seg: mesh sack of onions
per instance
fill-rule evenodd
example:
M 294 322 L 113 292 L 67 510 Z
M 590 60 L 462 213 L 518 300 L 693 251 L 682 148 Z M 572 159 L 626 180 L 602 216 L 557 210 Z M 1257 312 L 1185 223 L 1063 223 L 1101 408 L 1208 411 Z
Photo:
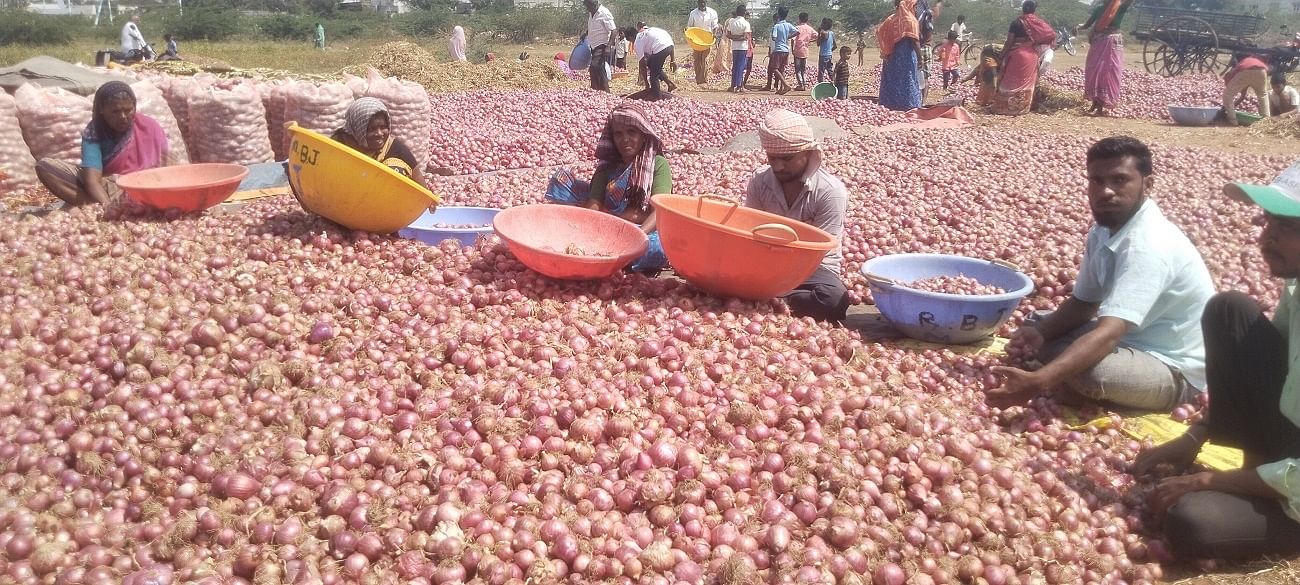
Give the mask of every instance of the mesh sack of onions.
M 401 139 L 416 156 L 421 167 L 427 165 L 429 158 L 429 146 L 431 125 L 430 120 L 431 104 L 427 93 L 423 86 L 416 83 L 395 78 L 385 78 L 376 70 L 370 69 L 368 76 L 368 86 L 364 95 L 379 99 L 387 105 L 390 113 L 390 122 L 393 135 Z
M 183 137 L 191 160 L 198 160 L 193 146 L 195 137 L 190 133 L 189 122 L 189 101 L 192 96 L 203 89 L 213 84 L 215 78 L 209 75 L 200 75 L 189 78 L 183 78 L 164 76 L 157 81 L 157 85 L 162 92 L 170 107 Z
M 290 81 L 284 85 L 285 100 L 284 121 L 295 121 L 300 127 L 327 135 L 344 126 L 346 110 L 354 98 L 352 90 L 346 85 L 340 82 L 330 82 L 318 84 L 302 81 Z M 291 141 L 290 135 L 286 135 L 282 138 L 286 152 Z
M 248 165 L 271 161 L 273 154 L 267 132 L 265 111 L 260 97 L 250 84 L 240 83 L 227 89 L 220 87 L 210 87 L 193 94 L 189 101 L 190 135 L 199 138 L 192 143 L 195 162 L 231 163 Z
M 364 78 L 349 74 L 343 74 L 343 82 L 348 88 L 352 90 L 354 98 L 365 97 L 368 86 L 368 81 Z
M 288 144 L 284 139 L 285 132 L 283 127 L 285 107 L 287 99 L 284 84 L 272 81 L 256 82 L 255 87 L 262 101 L 266 114 L 266 125 L 269 139 L 272 146 L 274 160 L 285 160 Z
M 178 123 L 167 102 L 163 93 L 150 80 L 141 80 L 131 84 L 132 91 L 135 93 L 137 101 L 137 112 L 147 115 L 159 123 L 167 136 L 172 157 L 171 162 L 175 164 L 187 164 L 191 161 L 187 151 L 187 145 L 181 132 Z
M 37 184 L 34 169 L 35 161 L 24 139 L 19 124 L 15 99 L 6 92 L 0 91 L 0 193 L 23 187 Z
M 14 93 L 19 121 L 24 139 L 34 159 L 53 158 L 74 163 L 80 161 L 81 132 L 91 118 L 92 103 L 90 99 L 59 88 L 42 88 L 26 83 Z

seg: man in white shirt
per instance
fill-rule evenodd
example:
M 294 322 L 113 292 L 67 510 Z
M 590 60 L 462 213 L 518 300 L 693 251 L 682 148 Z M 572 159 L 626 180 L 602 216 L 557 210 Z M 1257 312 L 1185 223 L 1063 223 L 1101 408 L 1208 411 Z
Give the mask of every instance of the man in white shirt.
M 715 45 L 722 40 L 717 37 L 719 16 L 713 8 L 707 6 L 707 0 L 698 0 L 697 8 L 692 10 L 688 17 L 687 28 L 700 28 L 715 34 Z M 708 77 L 707 58 L 709 50 L 700 51 L 696 49 L 693 53 L 694 60 L 693 65 L 695 72 L 696 83 L 702 85 L 706 84 Z
M 744 91 L 743 85 L 745 76 L 746 67 L 749 61 L 748 55 L 752 28 L 746 17 L 747 11 L 745 4 L 739 4 L 736 9 L 732 18 L 728 20 L 724 28 L 725 35 L 729 42 L 732 53 L 732 78 L 729 92 L 740 93 Z
M 147 45 L 138 27 L 138 23 L 140 19 L 139 15 L 133 15 L 122 28 L 121 33 L 121 43 L 122 51 L 127 59 L 132 59 L 143 58 L 144 51 Z
M 956 21 L 950 26 L 950 31 L 958 34 L 958 44 L 969 41 L 969 37 L 967 37 L 967 27 L 965 24 L 965 19 L 964 15 L 959 15 Z
M 1271 90 L 1269 98 L 1271 103 L 1270 113 L 1275 116 L 1286 115 L 1296 116 L 1300 111 L 1300 92 L 1295 87 L 1288 84 L 1286 74 L 1280 71 L 1275 71 L 1271 77 Z
M 584 37 L 591 52 L 591 59 L 589 70 L 591 81 L 591 88 L 600 91 L 609 92 L 609 65 L 613 60 L 617 28 L 612 14 L 606 7 L 602 6 L 600 0 L 584 0 L 583 4 L 589 13 L 587 31 Z
M 634 27 L 624 28 L 624 34 L 632 43 L 638 58 L 639 78 L 644 80 L 648 79 L 651 95 L 655 99 L 661 99 L 668 96 L 661 90 L 661 82 L 666 83 L 670 92 L 675 91 L 676 86 L 664 72 L 665 63 L 673 56 L 674 46 L 672 37 L 666 30 L 656 27 L 646 27 L 640 30 Z
M 1111 137 L 1095 143 L 1087 152 L 1088 198 L 1095 223 L 1088 234 L 1084 256 L 1071 296 L 1055 311 L 1025 323 L 1013 336 L 1009 351 L 1044 363 L 1034 372 L 1011 367 L 997 367 L 992 370 L 1006 378 L 1002 388 L 989 390 L 990 397 L 999 395 L 1028 399 L 1051 392 L 1068 401 L 1080 397 L 1140 410 L 1169 412 L 1178 405 L 1192 401 L 1205 387 L 1205 350 L 1201 328 L 1201 313 L 1215 289 L 1203 259 L 1189 239 L 1165 217 L 1147 194 L 1153 183 L 1152 153 L 1144 143 L 1128 137 Z
M 1236 291 L 1221 292 L 1208 303 L 1203 317 L 1210 406 L 1205 417 L 1176 439 L 1140 452 L 1131 468 L 1134 476 L 1142 476 L 1167 466 L 1177 475 L 1162 478 L 1148 497 L 1148 506 L 1174 555 L 1182 559 L 1251 560 L 1266 556 L 1291 557 L 1300 552 L 1300 290 L 1300 166 L 1297 162 L 1267 186 L 1238 183 L 1226 185 L 1223 191 L 1231 198 L 1259 206 L 1265 221 L 1257 246 L 1272 276 L 1286 280 L 1272 320 L 1250 296 Z M 1242 449 L 1243 461 L 1240 469 L 1186 472 L 1206 442 Z

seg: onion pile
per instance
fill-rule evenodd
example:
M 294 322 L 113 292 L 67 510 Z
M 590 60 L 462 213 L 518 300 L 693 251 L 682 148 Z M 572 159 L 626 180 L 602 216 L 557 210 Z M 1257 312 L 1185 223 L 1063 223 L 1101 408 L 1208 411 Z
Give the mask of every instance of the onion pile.
M 525 269 L 495 237 L 468 248 L 345 231 L 280 198 L 254 201 L 234 215 L 199 214 L 163 221 L 90 206 L 31 220 L 0 219 L 0 434 L 0 580 L 17 583 L 321 582 L 540 582 L 761 583 L 1152 583 L 1161 576 L 1162 549 L 1143 522 L 1142 487 L 1124 472 L 1140 445 L 1111 428 L 1071 430 L 1048 400 L 1001 412 L 983 403 L 999 358 L 864 342 L 855 332 L 791 317 L 782 303 L 715 299 L 675 280 L 624 274 L 586 284 L 554 281 Z M 828 141 L 826 164 L 853 192 L 844 238 L 845 274 L 859 296 L 866 294 L 858 265 L 879 254 L 925 251 L 1003 258 L 1024 266 L 1039 287 L 1017 313 L 1054 306 L 1069 293 L 1089 219 L 1080 171 L 1087 140 L 972 129 L 958 132 L 909 131 Z M 1225 179 L 1267 180 L 1289 161 L 1158 148 L 1156 196 L 1166 214 L 1199 244 L 1218 283 L 1276 301 L 1276 287 L 1251 251 L 1259 232 L 1252 210 L 1218 195 Z M 671 156 L 678 191 L 739 197 L 763 155 L 749 152 Z M 434 181 L 449 202 L 483 205 L 540 200 L 549 168 Z M 1028 154 L 1008 170 L 1007 143 Z M 525 150 L 562 136 L 537 135 Z
M 939 276 L 923 279 L 915 280 L 905 285 L 909 288 L 922 291 L 960 295 L 994 295 L 1005 294 L 1005 290 L 997 286 L 983 284 L 973 278 L 961 274 L 954 276 Z

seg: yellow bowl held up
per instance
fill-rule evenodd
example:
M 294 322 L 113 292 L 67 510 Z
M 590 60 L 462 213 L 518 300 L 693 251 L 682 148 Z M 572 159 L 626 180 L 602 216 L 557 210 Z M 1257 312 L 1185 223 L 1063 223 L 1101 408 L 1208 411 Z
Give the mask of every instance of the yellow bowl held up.
M 703 28 L 695 27 L 690 27 L 685 30 L 685 37 L 689 46 L 696 51 L 709 51 L 712 47 L 715 41 L 715 37 L 713 33 Z
M 354 230 L 381 233 L 395 232 L 407 226 L 433 205 L 440 203 L 437 196 L 417 183 L 366 155 L 317 133 L 300 127 L 292 121 L 284 126 L 293 138 L 288 156 L 289 179 L 304 209 Z

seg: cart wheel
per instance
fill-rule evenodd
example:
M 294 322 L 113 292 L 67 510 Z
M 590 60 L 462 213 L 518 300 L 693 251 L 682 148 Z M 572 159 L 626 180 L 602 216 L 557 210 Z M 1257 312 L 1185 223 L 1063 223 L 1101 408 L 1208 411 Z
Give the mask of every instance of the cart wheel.
M 1210 72 L 1219 68 L 1219 39 L 1212 26 L 1203 19 L 1189 16 L 1181 16 L 1166 20 L 1155 26 L 1147 36 L 1143 49 L 1143 63 L 1148 72 L 1170 77 L 1189 72 Z

